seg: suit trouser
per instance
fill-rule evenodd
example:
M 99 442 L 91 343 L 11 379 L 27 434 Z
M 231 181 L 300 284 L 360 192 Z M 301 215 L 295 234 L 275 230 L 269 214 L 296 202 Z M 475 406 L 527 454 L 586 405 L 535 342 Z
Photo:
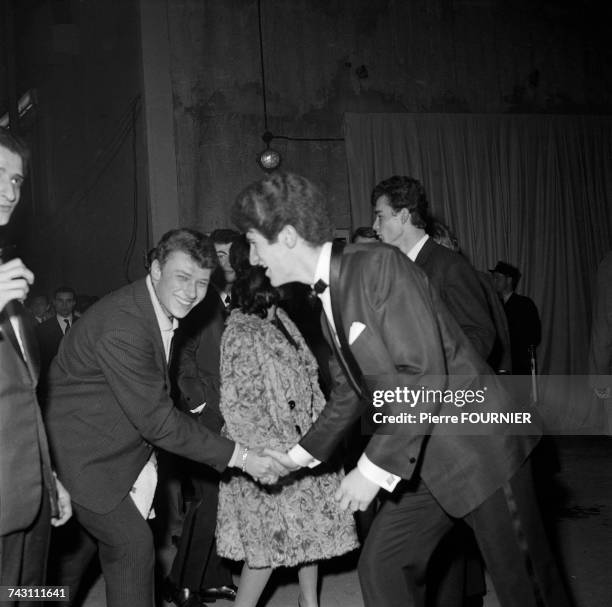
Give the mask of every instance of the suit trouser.
M 196 469 L 194 464 L 192 479 L 195 500 L 190 503 L 184 523 L 177 554 L 173 564 L 170 579 L 180 588 L 188 588 L 193 591 L 232 584 L 233 580 L 228 566 L 217 554 L 215 537 L 219 486 L 219 473 L 200 464 Z
M 106 588 L 106 607 L 154 607 L 154 567 L 155 557 L 152 533 L 148 523 L 139 512 L 128 494 L 112 512 L 104 514 L 95 513 L 73 502 L 73 508 L 78 522 L 88 534 L 81 534 L 79 546 L 77 550 L 63 559 L 58 583 L 70 586 L 71 596 L 75 596 L 79 584 L 97 549 Z
M 529 459 L 504 486 L 463 519 L 473 530 L 502 607 L 569 607 L 570 603 L 546 538 L 534 493 Z M 439 505 L 423 482 L 414 490 L 398 486 L 399 494 L 386 499 L 371 529 L 359 562 L 359 575 L 366 607 L 424 607 L 426 597 L 426 572 L 430 557 L 440 540 L 457 523 Z
M 0 536 L 0 585 L 15 586 L 37 586 L 44 585 L 46 581 L 46 566 L 51 528 L 50 523 L 50 506 L 47 492 L 43 486 L 40 509 L 31 525 L 26 529 Z M 19 601 L 19 605 L 39 605 L 38 602 Z M 3 607 L 13 604 L 12 602 L 2 602 Z

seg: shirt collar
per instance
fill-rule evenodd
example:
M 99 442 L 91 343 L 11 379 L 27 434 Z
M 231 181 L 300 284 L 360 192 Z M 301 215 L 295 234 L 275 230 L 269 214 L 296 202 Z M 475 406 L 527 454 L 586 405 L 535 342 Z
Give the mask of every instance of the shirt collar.
M 414 262 L 424 245 L 429 238 L 428 234 L 424 234 L 424 236 L 408 251 L 407 256 Z
M 72 326 L 73 320 L 73 316 L 72 314 L 66 317 L 56 314 L 56 318 L 59 324 L 63 327 L 65 324 L 65 319 L 66 321 L 67 319 Z
M 330 268 L 331 262 L 332 242 L 327 242 L 322 245 L 321 252 L 315 269 L 315 273 L 313 281 L 313 285 L 319 280 L 323 280 L 328 286 L 330 282 Z
M 161 332 L 174 331 L 178 326 L 178 321 L 175 317 L 169 318 L 164 311 L 158 299 L 153 286 L 150 275 L 146 276 L 146 284 L 153 306 L 158 325 Z

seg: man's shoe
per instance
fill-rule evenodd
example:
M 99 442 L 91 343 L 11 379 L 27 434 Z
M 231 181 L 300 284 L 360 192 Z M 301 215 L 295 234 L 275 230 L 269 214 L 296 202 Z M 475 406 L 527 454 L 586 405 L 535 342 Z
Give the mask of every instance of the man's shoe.
M 163 582 L 162 595 L 165 601 L 169 603 L 171 602 L 180 607 L 206 607 L 206 605 L 201 601 L 198 593 L 192 591 L 188 588 L 178 588 L 169 578 L 165 578 Z
M 203 601 L 215 602 L 218 599 L 222 599 L 231 601 L 235 600 L 237 592 L 237 586 L 233 584 L 226 585 L 204 589 L 200 591 L 200 596 Z

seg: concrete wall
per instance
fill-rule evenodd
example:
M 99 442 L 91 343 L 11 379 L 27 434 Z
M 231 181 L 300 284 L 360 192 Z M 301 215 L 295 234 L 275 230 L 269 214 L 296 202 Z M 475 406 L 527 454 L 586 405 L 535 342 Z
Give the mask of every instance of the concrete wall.
M 609 8 L 598 8 L 597 3 L 520 0 L 509 1 L 489 0 L 261 0 L 269 128 L 275 134 L 303 137 L 341 137 L 343 112 L 483 112 L 609 113 L 612 108 L 610 25 L 602 16 Z M 228 205 L 243 186 L 262 175 L 254 159 L 264 145 L 260 138 L 264 131 L 256 0 L 174 0 L 168 4 L 179 181 L 180 218 L 208 230 L 228 223 Z M 282 152 L 284 168 L 305 174 L 321 183 L 329 192 L 337 228 L 350 226 L 346 165 L 343 142 L 318 143 L 274 141 L 272 146 Z

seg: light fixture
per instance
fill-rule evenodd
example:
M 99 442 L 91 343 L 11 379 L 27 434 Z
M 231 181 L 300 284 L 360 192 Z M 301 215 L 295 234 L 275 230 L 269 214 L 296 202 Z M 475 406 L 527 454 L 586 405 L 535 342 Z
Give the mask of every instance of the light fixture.
M 266 149 L 260 153 L 257 160 L 259 165 L 264 171 L 271 172 L 278 169 L 281 163 L 281 156 L 279 152 L 270 147 L 270 143 L 274 137 L 268 130 L 262 135 L 262 139 L 266 145 Z

